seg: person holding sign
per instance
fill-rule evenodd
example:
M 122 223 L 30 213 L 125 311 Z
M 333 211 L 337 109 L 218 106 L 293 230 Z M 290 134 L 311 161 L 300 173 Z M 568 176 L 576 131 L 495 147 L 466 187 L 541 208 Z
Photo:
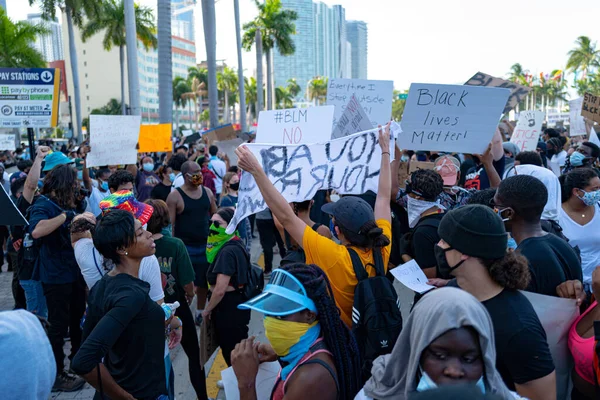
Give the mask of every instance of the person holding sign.
M 382 153 L 377 196 L 374 211 L 368 203 L 360 198 L 352 196 L 344 197 L 337 202 L 324 205 L 321 210 L 332 216 L 332 234 L 340 240 L 340 245 L 316 232 L 294 213 L 289 204 L 269 179 L 256 158 L 249 149 L 244 146 L 237 147 L 238 165 L 245 171 L 252 174 L 268 207 L 294 240 L 304 248 L 307 263 L 317 265 L 323 269 L 331 282 L 336 302 L 341 312 L 342 319 L 348 326 L 352 326 L 352 309 L 354 298 L 354 291 L 358 281 L 355 275 L 352 261 L 348 248 L 356 250 L 370 277 L 375 276 L 374 266 L 375 262 L 374 251 L 381 251 L 385 273 L 387 270 L 391 247 L 391 220 L 390 197 L 391 190 L 390 141 L 389 124 L 379 131 L 379 143 Z

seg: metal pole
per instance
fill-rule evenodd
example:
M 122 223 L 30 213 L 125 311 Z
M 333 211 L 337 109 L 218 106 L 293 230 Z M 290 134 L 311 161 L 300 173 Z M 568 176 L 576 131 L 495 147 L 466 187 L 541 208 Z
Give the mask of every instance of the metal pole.
M 27 130 L 29 146 L 30 154 L 30 160 L 33 161 L 35 160 L 34 138 L 34 129 L 28 126 Z
M 241 28 L 240 23 L 239 0 L 234 0 L 234 8 L 236 32 L 237 49 L 238 65 L 238 73 L 239 95 L 240 114 L 240 118 L 241 132 L 244 133 L 248 132 L 246 118 L 246 107 L 245 90 L 242 57 L 242 51 Z
M 171 25 L 171 0 L 158 0 L 158 27 L 158 62 L 159 78 L 159 122 L 163 124 L 167 123 L 172 124 L 173 118 L 172 69 L 172 48 Z
M 141 115 L 140 101 L 139 77 L 138 72 L 137 45 L 136 22 L 134 4 L 133 0 L 124 0 L 125 21 L 126 29 L 126 38 L 127 58 L 129 93 L 129 99 L 132 115 Z

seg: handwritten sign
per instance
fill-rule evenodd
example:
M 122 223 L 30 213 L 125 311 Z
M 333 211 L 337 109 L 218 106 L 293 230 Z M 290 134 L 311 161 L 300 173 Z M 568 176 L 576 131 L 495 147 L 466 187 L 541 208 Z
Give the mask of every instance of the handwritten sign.
M 334 111 L 334 106 L 323 106 L 318 107 L 287 109 L 260 111 L 255 143 L 286 144 L 310 144 L 322 142 L 331 136 L 331 129 Z
M 509 89 L 469 86 L 425 84 L 412 83 L 401 123 L 402 131 L 398 137 L 398 144 L 402 149 L 411 150 L 428 150 L 448 152 L 474 153 L 479 154 L 484 152 L 491 140 L 497 126 L 499 117 L 510 93 Z
M 491 76 L 481 72 L 478 72 L 464 84 L 466 85 L 505 88 L 510 89 L 510 95 L 505 105 L 502 113 L 506 114 L 517 106 L 529 93 L 533 89 L 503 79 Z
M 0 207 L 3 211 L 0 215 L 0 225 L 4 226 L 8 226 L 12 225 L 17 226 L 23 226 L 28 224 L 24 217 L 10 198 L 3 185 L 0 185 Z
M 587 134 L 584 117 L 582 115 L 582 111 L 584 99 L 583 96 L 579 98 L 569 102 L 569 122 L 570 126 L 569 133 L 571 137 L 576 136 L 582 136 Z
M 90 141 L 91 151 L 87 157 L 87 166 L 90 167 L 107 165 L 134 164 L 137 162 L 137 152 L 136 147 L 138 140 L 140 130 L 141 116 L 103 115 L 90 115 Z
M 408 262 L 390 270 L 391 274 L 401 283 L 405 286 L 414 291 L 421 294 L 435 288 L 434 286 L 427 284 L 428 279 L 420 267 L 414 259 Z
M 139 138 L 138 140 L 139 146 L 138 153 L 157 152 L 164 152 L 173 151 L 171 137 L 172 128 L 170 123 L 165 124 L 149 125 L 142 125 L 140 128 Z
M 363 107 L 358 101 L 354 95 L 352 95 L 343 113 L 337 123 L 331 136 L 331 139 L 336 139 L 342 137 L 348 136 L 355 133 L 371 129 L 373 126 Z
M 600 123 L 600 96 L 596 96 L 589 93 L 585 93 L 583 98 L 583 102 L 581 115 L 585 118 Z
M 318 190 L 334 189 L 340 194 L 362 194 L 370 190 L 377 192 L 381 158 L 381 150 L 378 143 L 378 129 L 371 130 L 323 143 L 308 145 L 282 145 L 246 144 L 247 148 L 255 155 L 269 179 L 288 202 L 297 202 L 312 199 Z M 226 232 L 232 233 L 243 218 L 263 210 L 267 207 L 258 187 L 251 174 L 243 171 L 238 194 L 238 205 Z
M 266 362 L 259 365 L 258 372 L 256 377 L 255 384 L 257 399 L 269 399 L 276 382 L 281 367 L 278 362 Z M 221 376 L 225 393 L 225 398 L 228 400 L 240 400 L 240 395 L 237 378 L 232 367 L 229 367 L 221 372 Z
M 520 113 L 518 122 L 511 137 L 510 142 L 518 146 L 520 151 L 534 151 L 536 150 L 545 116 L 544 112 L 531 110 L 533 111 L 525 111 Z
M 16 150 L 16 146 L 15 141 L 16 139 L 14 134 L 0 134 L 0 150 L 9 150 L 13 151 Z
M 328 83 L 327 98 L 327 104 L 335 106 L 334 122 L 334 126 L 337 124 L 345 110 L 352 96 L 355 96 L 369 118 L 373 127 L 380 125 L 385 125 L 391 118 L 393 90 L 393 81 L 349 79 L 338 79 L 330 78 Z

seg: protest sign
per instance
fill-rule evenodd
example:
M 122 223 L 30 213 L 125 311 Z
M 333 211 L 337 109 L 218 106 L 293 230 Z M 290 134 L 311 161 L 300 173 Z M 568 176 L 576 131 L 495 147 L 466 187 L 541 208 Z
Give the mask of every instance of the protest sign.
M 328 82 L 327 97 L 327 104 L 335 106 L 335 110 L 333 124 L 336 125 L 344 112 L 347 105 L 353 95 L 363 107 L 366 114 L 369 118 L 373 127 L 387 124 L 391 118 L 393 90 L 393 81 L 372 80 L 350 79 L 340 79 L 330 78 Z
M 16 148 L 16 135 L 12 134 L 0 134 L 0 150 L 9 150 L 14 151 Z
M 570 116 L 568 112 L 561 112 L 560 110 L 556 109 L 548 109 L 546 114 L 546 118 L 548 127 L 554 127 L 566 121 L 568 121 Z
M 569 134 L 571 137 L 578 136 L 587 135 L 584 117 L 582 115 L 582 110 L 584 98 L 580 96 L 580 98 L 570 101 L 569 102 L 569 116 L 570 114 L 569 122 L 570 126 L 569 130 Z
M 503 79 L 494 77 L 481 72 L 478 72 L 464 84 L 466 85 L 505 88 L 510 89 L 510 96 L 509 96 L 502 112 L 504 114 L 508 113 L 518 105 L 529 93 L 533 89 Z
M 0 208 L 3 211 L 0 215 L 0 226 L 11 226 L 9 225 L 20 226 L 26 225 L 28 224 L 25 218 L 17 208 L 10 198 L 3 185 L 0 185 Z
M 410 175 L 408 171 L 409 167 L 409 162 L 399 162 L 398 179 L 398 181 L 400 188 L 405 188 L 407 179 Z
M 424 84 L 412 83 L 401 123 L 402 132 L 398 136 L 398 143 L 401 148 L 407 150 L 428 150 L 479 154 L 484 152 L 491 140 L 497 126 L 499 117 L 510 93 L 509 89 L 453 85 Z
M 167 152 L 172 151 L 171 130 L 171 126 L 170 122 L 165 124 L 151 125 L 141 125 L 138 142 L 139 146 L 138 153 L 160 152 Z
M 107 165 L 134 164 L 137 162 L 137 151 L 136 147 L 138 140 L 140 130 L 141 116 L 121 115 L 90 115 L 90 144 L 91 150 L 86 159 L 87 167 L 103 166 Z
M 584 118 L 600 123 L 600 96 L 595 96 L 589 93 L 585 93 L 583 98 L 583 102 L 581 114 Z
M 510 142 L 518 146 L 520 151 L 536 151 L 538 142 L 545 116 L 545 112 L 530 110 L 532 111 L 525 111 L 520 113 L 519 119 L 511 137 Z
M 589 141 L 595 144 L 600 147 L 600 140 L 598 136 L 596 131 L 595 131 L 594 127 L 591 127 Z
M 182 130 L 181 132 L 184 137 L 187 137 L 193 134 L 194 133 L 193 130 Z
M 412 290 L 420 294 L 424 293 L 436 287 L 427 284 L 428 279 L 420 267 L 414 259 L 408 262 L 390 270 L 391 274 L 402 284 Z
M 318 107 L 287 109 L 260 111 L 259 116 L 256 137 L 256 143 L 282 144 L 311 144 L 321 142 L 330 138 L 334 108 L 333 106 L 323 106 Z
M 256 156 L 266 175 L 288 202 L 297 202 L 312 199 L 318 190 L 333 189 L 340 194 L 361 194 L 371 190 L 377 194 L 381 157 L 381 151 L 378 141 L 378 129 L 368 131 L 323 143 L 308 145 L 286 145 L 246 144 L 247 148 Z M 251 174 L 244 172 L 241 178 L 238 196 L 238 204 L 235 214 L 226 231 L 232 233 L 243 218 L 263 210 L 267 207 L 264 199 Z M 389 147 L 395 146 L 392 140 Z
M 524 291 L 520 291 L 529 301 L 533 307 L 546 333 L 548 344 L 556 370 L 557 399 L 567 399 L 571 393 L 571 373 L 574 363 L 568 347 L 568 331 L 579 314 L 579 310 L 574 299 L 567 299 L 549 296 Z
M 277 362 L 264 362 L 259 365 L 257 375 L 255 380 L 256 396 L 257 399 L 269 399 L 276 382 L 279 373 L 281 369 L 281 365 Z M 226 400 L 240 400 L 240 394 L 237 378 L 232 367 L 229 367 L 221 372 L 221 376 L 225 393 Z
M 348 136 L 355 133 L 371 129 L 373 127 L 363 108 L 354 95 L 352 95 L 343 113 L 337 123 L 331 136 L 331 139 L 336 139 L 342 137 Z
M 232 124 L 228 124 L 226 125 L 220 126 L 210 130 L 204 132 L 202 135 L 203 139 L 205 137 L 209 145 L 216 141 L 222 141 L 229 140 L 237 138 L 236 132 Z M 187 139 L 186 139 L 185 143 L 189 143 Z
M 243 143 L 242 139 L 237 138 L 225 141 L 219 141 L 212 143 L 218 147 L 219 151 L 225 153 L 228 157 L 231 165 L 237 165 L 238 158 L 235 153 L 236 148 Z

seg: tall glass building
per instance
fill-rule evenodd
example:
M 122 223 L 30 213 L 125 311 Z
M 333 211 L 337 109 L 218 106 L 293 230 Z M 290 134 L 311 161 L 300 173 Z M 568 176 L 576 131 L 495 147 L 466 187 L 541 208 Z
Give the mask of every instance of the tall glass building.
M 195 42 L 195 33 L 194 14 L 193 7 L 184 12 L 178 13 L 177 10 L 196 4 L 196 0 L 172 0 L 172 9 L 174 13 L 172 20 L 172 33 L 174 36 L 181 37 L 189 41 Z
M 351 79 L 367 79 L 368 73 L 367 69 L 368 41 L 368 35 L 367 24 L 362 21 L 346 21 L 346 29 L 347 39 L 350 44 L 351 52 L 350 56 L 351 64 Z
M 343 77 L 345 70 L 346 35 L 345 20 L 345 10 L 342 6 L 336 5 L 330 7 L 323 3 L 313 3 L 314 17 L 314 35 L 316 71 L 316 75 L 328 77 Z
M 27 14 L 27 22 L 34 24 L 42 24 L 49 30 L 49 34 L 37 36 L 34 45 L 37 50 L 43 55 L 45 61 L 50 62 L 64 59 L 63 45 L 62 38 L 61 26 L 56 19 L 53 21 L 47 21 L 42 19 L 42 13 L 33 13 L 31 14 Z

